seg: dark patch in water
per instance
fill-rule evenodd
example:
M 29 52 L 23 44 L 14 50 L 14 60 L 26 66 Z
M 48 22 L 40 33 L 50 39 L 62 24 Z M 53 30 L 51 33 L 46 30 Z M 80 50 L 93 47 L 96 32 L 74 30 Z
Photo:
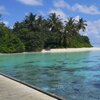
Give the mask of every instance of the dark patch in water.
M 100 75 L 94 75 L 94 77 L 100 78 Z
M 34 61 L 29 61 L 31 62 L 27 62 L 24 64 L 33 63 L 34 63 Z
M 94 66 L 89 69 L 92 71 L 100 71 L 100 65 L 98 66 Z
M 77 81 L 73 81 L 72 84 L 77 84 L 78 82 Z
M 74 91 L 79 92 L 79 89 L 75 88 L 74 87 Z
M 27 64 L 39 62 L 41 61 L 29 61 L 31 62 L 26 62 L 23 64 Z
M 100 71 L 100 66 L 87 67 L 86 65 L 86 67 L 82 67 L 72 68 L 64 68 L 64 70 L 69 71 Z
M 100 83 L 94 83 L 94 85 L 93 83 L 94 87 L 98 88 L 99 90 L 100 88 Z

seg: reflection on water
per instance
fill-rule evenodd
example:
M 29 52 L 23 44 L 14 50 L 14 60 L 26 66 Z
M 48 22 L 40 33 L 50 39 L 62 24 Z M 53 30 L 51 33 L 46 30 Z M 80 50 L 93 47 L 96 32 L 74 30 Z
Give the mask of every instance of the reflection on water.
M 24 54 L 6 55 L 0 55 L 0 71 L 4 73 L 12 76 L 21 80 L 39 87 L 44 90 L 58 95 L 64 97 L 65 99 L 72 100 L 100 100 L 100 57 L 100 53 L 98 52 L 81 52 L 79 53 L 53 53 L 49 54 L 34 53 Z

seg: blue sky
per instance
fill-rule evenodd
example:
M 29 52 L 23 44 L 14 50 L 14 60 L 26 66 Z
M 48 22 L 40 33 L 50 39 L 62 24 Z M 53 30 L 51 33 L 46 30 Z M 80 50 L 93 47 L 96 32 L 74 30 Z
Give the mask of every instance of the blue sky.
M 31 12 L 35 14 L 40 14 L 44 16 L 45 17 L 50 13 L 54 12 L 58 15 L 59 15 L 65 20 L 69 17 L 73 17 L 77 19 L 78 21 L 79 17 L 81 17 L 85 19 L 87 21 L 88 25 L 86 32 L 83 34 L 89 36 L 90 39 L 92 43 L 100 43 L 100 1 L 98 0 L 0 0 L 0 14 L 3 14 L 2 19 L 8 26 L 12 27 L 15 22 L 18 21 L 22 21 L 26 14 L 29 14 L 27 13 Z

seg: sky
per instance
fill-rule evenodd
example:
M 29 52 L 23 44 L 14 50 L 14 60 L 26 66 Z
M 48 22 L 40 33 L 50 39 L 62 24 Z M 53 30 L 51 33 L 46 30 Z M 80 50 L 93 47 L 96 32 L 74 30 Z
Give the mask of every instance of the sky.
M 88 36 L 90 40 L 93 45 L 96 44 L 100 46 L 100 0 L 0 0 L 0 14 L 2 14 L 2 20 L 7 26 L 12 27 L 16 21 L 23 21 L 23 20 L 28 13 L 32 12 L 34 14 L 41 15 L 45 17 L 50 13 L 55 13 L 65 20 L 70 17 L 72 17 L 76 19 L 77 21 L 80 18 L 84 18 L 84 20 L 86 20 L 88 25 L 85 32 L 81 34 Z

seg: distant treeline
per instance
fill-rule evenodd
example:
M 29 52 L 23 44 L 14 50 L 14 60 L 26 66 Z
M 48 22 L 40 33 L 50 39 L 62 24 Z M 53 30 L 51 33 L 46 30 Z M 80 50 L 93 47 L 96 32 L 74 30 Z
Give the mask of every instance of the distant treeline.
M 13 27 L 13 29 L 11 29 L 5 25 L 5 24 L 1 22 L 0 25 L 0 52 L 3 53 L 10 53 L 25 52 L 40 51 L 43 49 L 60 48 L 74 48 L 87 47 L 91 47 L 91 45 L 87 36 L 83 36 L 79 34 L 80 30 L 83 31 L 85 31 L 87 25 L 85 20 L 82 19 L 84 18 L 80 18 L 79 21 L 78 21 L 71 17 L 72 18 L 69 18 L 64 22 L 60 19 L 61 18 L 54 13 L 52 13 L 47 17 L 49 18 L 44 19 L 41 15 L 39 16 L 35 15 L 31 13 L 29 15 L 25 16 L 25 19 L 21 22 L 16 22 Z

